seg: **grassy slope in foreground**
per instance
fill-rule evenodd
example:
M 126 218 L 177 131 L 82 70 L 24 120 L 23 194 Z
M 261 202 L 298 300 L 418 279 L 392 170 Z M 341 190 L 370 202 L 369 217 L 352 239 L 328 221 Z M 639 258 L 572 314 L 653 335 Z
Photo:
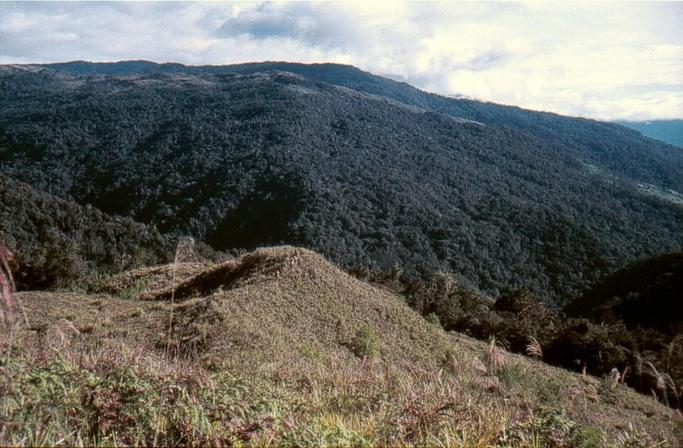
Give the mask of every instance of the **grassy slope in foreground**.
M 20 293 L 30 319 L 30 329 L 21 328 L 1 378 L 2 444 L 47 445 L 57 444 L 151 444 L 358 445 L 533 446 L 625 446 L 636 441 L 646 447 L 663 440 L 665 446 L 677 446 L 681 433 L 681 415 L 615 382 L 572 374 L 456 334 L 447 334 L 412 311 L 398 297 L 348 276 L 311 251 L 285 247 L 258 250 L 220 265 L 181 264 L 172 304 L 170 287 L 171 265 L 127 272 L 102 285 L 98 294 L 39 292 Z M 167 335 L 170 319 L 174 322 L 170 340 Z M 7 353 L 7 337 L 3 337 L 3 353 Z

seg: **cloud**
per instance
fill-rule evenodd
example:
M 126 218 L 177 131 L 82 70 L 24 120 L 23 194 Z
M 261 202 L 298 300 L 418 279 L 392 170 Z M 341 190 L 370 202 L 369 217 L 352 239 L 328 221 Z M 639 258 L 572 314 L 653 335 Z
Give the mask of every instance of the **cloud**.
M 462 94 L 480 99 L 567 114 L 603 118 L 683 118 L 683 26 L 683 3 L 418 3 L 383 2 L 151 3 L 10 3 L 0 3 L 0 63 L 49 62 L 80 59 L 99 61 L 137 59 L 194 64 L 221 64 L 263 60 L 347 63 L 442 94 Z
M 273 3 L 265 3 L 253 8 L 240 9 L 231 17 L 224 22 L 216 32 L 218 37 L 233 37 L 244 36 L 258 40 L 287 39 L 296 40 L 311 46 L 320 46 L 331 48 L 348 46 L 356 33 L 362 31 L 351 23 L 341 27 L 338 21 L 333 20 L 332 10 L 338 10 L 337 6 L 331 3 L 327 6 L 308 3 L 297 3 L 280 5 Z M 354 32 L 347 32 L 352 26 Z

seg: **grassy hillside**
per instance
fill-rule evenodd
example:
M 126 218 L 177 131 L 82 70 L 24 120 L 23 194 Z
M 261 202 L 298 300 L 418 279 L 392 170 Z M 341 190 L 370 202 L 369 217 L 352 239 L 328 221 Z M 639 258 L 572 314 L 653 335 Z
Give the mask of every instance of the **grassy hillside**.
M 641 257 L 682 248 L 683 154 L 615 124 L 570 118 L 473 101 L 443 98 L 345 66 L 272 63 L 219 67 L 189 67 L 136 62 L 116 64 L 79 63 L 45 66 L 0 66 L 0 172 L 52 194 L 157 227 L 160 231 L 193 235 L 220 250 L 286 243 L 313 248 L 344 267 L 388 269 L 397 264 L 414 276 L 426 276 L 436 271 L 455 272 L 463 283 L 495 296 L 504 288 L 526 286 L 558 307 L 582 292 L 601 276 Z
M 15 334 L 2 337 L 3 364 L 0 432 L 1 444 L 48 445 L 59 443 L 70 445 L 152 444 L 157 445 L 320 445 L 343 446 L 397 445 L 488 446 L 680 446 L 681 415 L 627 388 L 614 377 L 602 379 L 574 374 L 505 352 L 500 347 L 446 332 L 416 314 L 397 296 L 348 276 L 313 252 L 288 246 L 259 250 L 219 265 L 180 264 L 173 284 L 173 265 L 141 269 L 121 274 L 101 284 L 98 293 L 90 295 L 30 291 L 18 294 L 26 307 L 29 325 L 19 323 Z

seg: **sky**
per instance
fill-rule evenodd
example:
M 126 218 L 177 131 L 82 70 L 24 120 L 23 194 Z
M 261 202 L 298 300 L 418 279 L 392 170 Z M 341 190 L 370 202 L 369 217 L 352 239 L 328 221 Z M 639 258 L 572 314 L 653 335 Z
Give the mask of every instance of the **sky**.
M 571 115 L 609 120 L 620 119 L 644 120 L 683 117 L 683 2 L 491 2 L 361 2 L 188 2 L 124 2 L 100 3 L 52 2 L 0 3 L 0 64 L 61 62 L 72 60 L 109 61 L 138 59 L 189 64 L 224 64 L 269 60 L 345 63 L 443 95 L 462 95 L 482 100 Z

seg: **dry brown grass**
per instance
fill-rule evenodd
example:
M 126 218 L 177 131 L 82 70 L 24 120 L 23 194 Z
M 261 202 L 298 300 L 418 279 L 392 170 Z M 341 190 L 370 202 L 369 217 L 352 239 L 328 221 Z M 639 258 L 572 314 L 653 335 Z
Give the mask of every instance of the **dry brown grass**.
M 57 362 L 70 366 L 68 372 L 85 372 L 105 378 L 122 368 L 133 373 L 153 408 L 151 436 L 136 425 L 138 443 L 231 444 L 236 441 L 258 445 L 426 445 L 475 447 L 498 446 L 606 446 L 627 430 L 654 444 L 662 441 L 677 447 L 681 417 L 674 411 L 619 384 L 605 389 L 597 378 L 584 377 L 506 352 L 494 342 L 489 345 L 458 334 L 448 334 L 423 319 L 396 296 L 347 275 L 313 252 L 288 246 L 258 250 L 217 266 L 179 265 L 180 279 L 174 289 L 155 278 L 168 278 L 168 267 L 122 274 L 119 285 L 136 284 L 148 273 L 151 279 L 135 298 L 59 293 L 20 293 L 32 318 L 31 327 L 20 333 L 18 363 L 27 362 L 47 368 Z M 354 352 L 354 338 L 368 328 L 378 337 L 376 357 L 364 357 Z M 105 440 L 123 442 L 122 435 L 111 435 L 112 416 L 123 411 L 111 403 L 116 393 L 108 391 L 107 411 L 96 420 L 109 432 Z M 197 428 L 192 434 L 178 434 L 169 409 L 181 409 L 183 425 Z M 174 313 L 173 357 L 165 353 L 170 313 Z M 5 440 L 24 443 L 14 430 L 7 425 Z M 87 444 L 89 435 L 80 441 L 69 435 L 68 443 Z M 239 394 L 225 387 L 239 382 Z
M 211 265 L 205 262 L 189 261 L 177 263 L 171 263 L 159 266 L 139 268 L 124 272 L 113 276 L 103 281 L 93 289 L 98 293 L 103 293 L 117 295 L 128 289 L 138 287 L 142 284 L 145 290 L 153 290 L 167 288 L 172 282 L 174 265 L 176 270 L 176 281 L 181 282 L 186 279 L 194 276 L 208 269 Z

